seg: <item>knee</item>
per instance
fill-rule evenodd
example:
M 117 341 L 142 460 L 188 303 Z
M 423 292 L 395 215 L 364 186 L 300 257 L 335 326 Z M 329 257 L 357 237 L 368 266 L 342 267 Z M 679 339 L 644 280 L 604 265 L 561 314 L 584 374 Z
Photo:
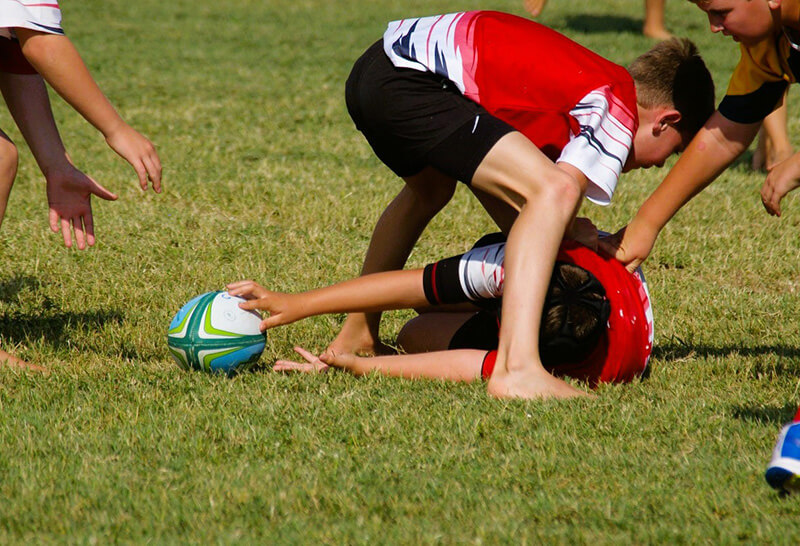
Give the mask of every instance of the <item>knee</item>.
M 582 190 L 579 182 L 571 175 L 556 168 L 556 172 L 547 181 L 547 182 L 536 187 L 532 186 L 527 188 L 525 192 L 522 196 L 526 204 L 534 200 L 540 200 L 555 212 L 560 212 L 566 215 L 572 215 L 579 204 L 582 194 Z
M 18 151 L 15 145 L 9 140 L 0 137 L 0 183 L 7 181 L 6 183 L 10 185 L 16 175 L 18 164 Z
M 414 328 L 412 319 L 403 326 L 397 336 L 396 343 L 399 349 L 406 353 L 414 353 L 413 349 L 414 337 L 413 332 Z
M 411 354 L 416 353 L 425 352 L 424 344 L 422 343 L 420 338 L 423 333 L 420 327 L 420 322 L 419 317 L 410 320 L 405 324 L 397 335 L 396 344 L 403 352 Z

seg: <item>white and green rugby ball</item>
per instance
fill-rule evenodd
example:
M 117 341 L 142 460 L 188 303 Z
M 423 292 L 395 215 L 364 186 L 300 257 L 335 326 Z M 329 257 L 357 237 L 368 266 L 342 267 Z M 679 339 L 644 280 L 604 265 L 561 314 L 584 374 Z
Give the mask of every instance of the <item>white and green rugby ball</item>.
M 167 339 L 170 352 L 180 367 L 187 370 L 192 369 L 231 375 L 247 370 L 258 360 L 264 349 L 267 335 L 259 330 L 261 318 L 256 312 L 243 310 L 237 305 L 245 299 L 229 295 L 227 292 L 216 291 L 203 294 L 192 299 L 181 308 L 170 323 Z

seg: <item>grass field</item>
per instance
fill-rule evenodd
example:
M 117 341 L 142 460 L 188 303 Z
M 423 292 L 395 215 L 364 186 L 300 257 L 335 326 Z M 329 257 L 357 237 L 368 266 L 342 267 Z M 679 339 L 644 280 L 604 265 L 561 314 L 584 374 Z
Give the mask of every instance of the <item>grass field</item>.
M 780 221 L 764 214 L 757 194 L 764 176 L 749 169 L 749 154 L 675 217 L 664 231 L 646 267 L 656 318 L 656 345 L 649 379 L 629 385 L 601 387 L 597 399 L 560 402 L 495 401 L 486 396 L 485 387 L 334 374 L 290 377 L 269 372 L 271 361 L 290 356 L 293 343 L 322 350 L 344 317 L 319 317 L 271 332 L 260 370 L 234 379 L 182 372 L 168 356 L 164 335 L 171 316 L 189 297 L 247 277 L 280 290 L 302 290 L 357 275 L 374 221 L 401 185 L 374 157 L 344 110 L 343 85 L 352 63 L 392 19 L 476 8 L 522 12 L 521 1 L 325 2 L 318 0 L 63 2 L 64 25 L 104 90 L 127 120 L 157 143 L 165 168 L 165 193 L 140 193 L 131 170 L 80 117 L 54 96 L 55 113 L 75 164 L 121 195 L 118 203 L 94 202 L 98 244 L 88 252 L 69 251 L 48 228 L 43 180 L 6 111 L 0 112 L 0 126 L 20 143 L 22 165 L 0 236 L 0 346 L 52 371 L 40 376 L 0 368 L 0 543 L 46 543 L 603 544 L 797 544 L 800 540 L 800 506 L 795 498 L 780 498 L 762 478 L 779 427 L 792 417 L 800 396 L 800 258 L 800 200 L 788 198 Z M 540 20 L 623 65 L 652 44 L 640 35 L 642 0 L 552 1 Z M 493 226 L 464 188 L 425 233 L 408 264 L 415 267 L 462 251 Z M 667 3 L 668 28 L 699 43 L 721 95 L 738 56 L 735 43 L 709 33 L 702 13 L 687 1 Z M 607 231 L 625 224 L 666 171 L 651 170 L 624 175 L 611 208 L 586 205 L 584 212 Z M 384 337 L 391 342 L 409 313 L 385 316 Z M 794 94 L 790 99 L 791 131 L 800 135 Z

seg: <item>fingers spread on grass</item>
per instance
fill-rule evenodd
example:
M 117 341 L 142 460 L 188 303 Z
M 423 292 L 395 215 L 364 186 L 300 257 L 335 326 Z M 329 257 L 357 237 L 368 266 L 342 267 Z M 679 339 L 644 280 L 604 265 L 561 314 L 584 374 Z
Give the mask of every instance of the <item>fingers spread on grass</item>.
M 297 346 L 293 349 L 307 361 L 304 363 L 300 363 L 288 360 L 277 360 L 272 370 L 283 372 L 321 373 L 328 370 L 328 366 L 323 362 L 317 356 L 301 347 Z

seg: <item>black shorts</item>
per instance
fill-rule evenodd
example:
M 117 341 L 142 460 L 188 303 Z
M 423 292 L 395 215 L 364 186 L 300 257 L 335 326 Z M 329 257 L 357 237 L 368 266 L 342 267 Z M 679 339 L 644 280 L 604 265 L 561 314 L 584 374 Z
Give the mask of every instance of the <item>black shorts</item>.
M 498 348 L 499 331 L 499 326 L 496 313 L 483 310 L 477 312 L 460 327 L 453 336 L 449 344 L 448 349 L 452 350 L 457 349 L 466 349 L 495 350 Z
M 428 166 L 433 166 L 445 174 L 469 184 L 477 168 L 488 152 L 501 137 L 515 130 L 510 125 L 491 115 L 480 105 L 462 95 L 452 81 L 433 73 L 395 67 L 384 52 L 382 41 L 377 41 L 356 62 L 347 81 L 345 91 L 347 108 L 356 126 L 364 135 L 377 156 L 399 177 L 407 177 L 418 173 Z

